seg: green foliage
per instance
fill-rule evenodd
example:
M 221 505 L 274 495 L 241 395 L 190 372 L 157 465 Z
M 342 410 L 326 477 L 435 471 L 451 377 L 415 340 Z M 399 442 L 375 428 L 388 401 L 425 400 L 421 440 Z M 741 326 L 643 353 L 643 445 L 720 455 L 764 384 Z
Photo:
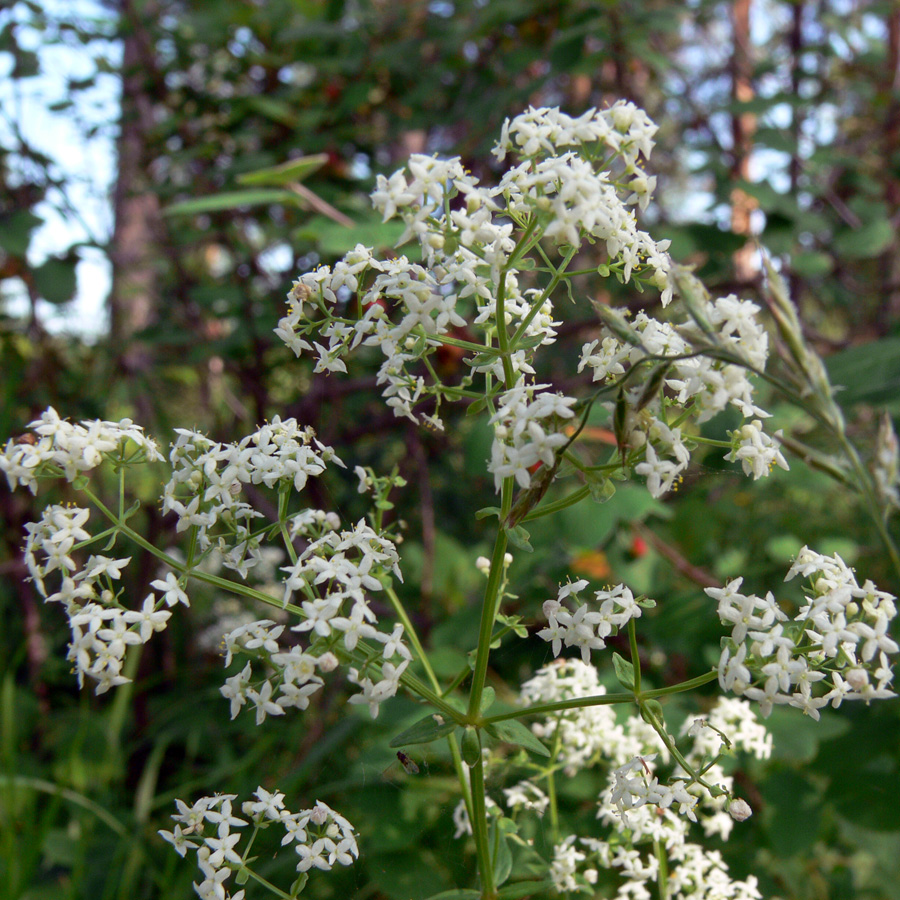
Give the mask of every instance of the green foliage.
M 728 258 L 746 239 L 722 226 L 736 185 L 756 199 L 764 224 L 760 242 L 775 252 L 821 347 L 841 346 L 826 362 L 855 434 L 866 444 L 871 405 L 899 415 L 894 207 L 885 200 L 896 187 L 896 149 L 885 130 L 895 104 L 880 32 L 827 2 L 813 24 L 808 4 L 775 4 L 783 15 L 805 10 L 800 47 L 791 53 L 778 29 L 758 54 L 758 75 L 779 85 L 736 109 L 719 81 L 720 62 L 711 53 L 688 71 L 671 63 L 687 26 L 697 47 L 723 23 L 719 7 L 701 2 L 689 14 L 671 4 L 459 2 L 446 18 L 437 4 L 363 5 L 278 2 L 262 4 L 169 4 L 143 22 L 154 65 L 145 66 L 157 116 L 140 164 L 167 215 L 154 257 L 158 320 L 138 336 L 152 351 L 154 366 L 123 379 L 114 364 L 121 347 L 49 338 L 29 318 L 6 315 L 6 298 L 16 295 L 64 306 L 74 296 L 79 249 L 63 245 L 43 260 L 33 252 L 56 177 L 43 153 L 6 137 L 0 152 L 0 272 L 2 296 L 0 435 L 18 434 L 35 412 L 51 403 L 75 418 L 147 414 L 161 432 L 188 420 L 218 435 L 290 408 L 334 444 L 351 445 L 384 471 L 399 460 L 434 491 L 399 500 L 395 516 L 408 522 L 409 598 L 430 579 L 413 608 L 432 645 L 440 678 L 470 670 L 459 639 L 478 630 L 474 608 L 483 586 L 474 567 L 491 520 L 475 526 L 457 485 L 481 476 L 491 447 L 482 422 L 450 422 L 450 436 L 417 439 L 379 418 L 359 384 L 310 390 L 310 365 L 294 364 L 270 334 L 293 275 L 360 242 L 382 251 L 394 246 L 401 229 L 371 217 L 362 202 L 375 170 L 388 170 L 406 145 L 420 143 L 425 152 L 461 152 L 474 172 L 490 171 L 489 140 L 506 114 L 546 95 L 577 111 L 622 91 L 666 113 L 661 140 L 711 176 L 710 216 L 672 226 L 673 254 L 724 285 L 733 283 Z M 426 897 L 469 876 L 464 851 L 449 843 L 451 801 L 438 744 L 426 744 L 435 772 L 411 793 L 396 788 L 394 747 L 417 711 L 362 740 L 353 719 L 336 722 L 331 699 L 308 714 L 321 723 L 313 734 L 297 726 L 250 741 L 221 706 L 219 660 L 195 650 L 202 610 L 150 660 L 133 712 L 73 695 L 58 616 L 26 604 L 17 557 L 22 524 L 36 517 L 27 499 L 2 493 L 4 610 L 0 799 L 0 897 L 185 897 L 192 878 L 155 835 L 168 821 L 172 798 L 214 790 L 224 780 L 252 790 L 264 773 L 299 796 L 349 802 L 347 815 L 377 836 L 363 875 L 326 888 L 311 882 L 302 896 Z M 622 581 L 661 600 L 646 618 L 640 651 L 658 684 L 706 670 L 719 649 L 698 580 L 746 575 L 749 589 L 782 591 L 783 561 L 806 540 L 890 578 L 873 529 L 824 475 L 800 464 L 751 496 L 739 469 L 710 454 L 679 495 L 662 503 L 634 485 L 590 481 L 597 503 L 566 508 L 510 532 L 536 551 L 515 561 L 512 605 L 533 631 L 541 603 L 571 565 L 596 565 L 598 583 Z M 898 719 L 879 710 L 840 710 L 817 724 L 772 713 L 776 757 L 771 769 L 748 774 L 766 806 L 743 851 L 728 850 L 747 870 L 771 872 L 770 892 L 793 897 L 897 897 Z M 782 177 L 735 183 L 719 136 L 734 110 L 757 114 L 756 147 L 783 155 Z M 104 68 L 104 19 L 52 24 L 40 3 L 14 4 L 50 40 L 90 47 L 94 74 L 69 84 L 72 105 Z M 0 31 L 11 81 L 23 85 L 40 73 L 41 59 L 9 19 Z M 508 641 L 495 656 L 497 687 L 547 660 Z M 595 320 L 586 303 L 566 311 L 575 341 L 560 340 L 560 357 L 574 354 Z M 275 186 L 297 180 L 354 223 L 352 229 Z M 320 503 L 355 509 L 351 479 L 323 487 Z M 816 442 L 816 425 L 776 408 L 778 426 Z M 547 894 L 546 884 L 503 884 L 501 898 Z M 171 535 L 146 496 L 148 528 L 163 545 Z M 698 180 L 673 157 L 665 166 L 692 194 Z M 882 27 L 895 12 L 872 4 L 864 12 Z M 542 753 L 497 724 L 498 739 Z M 501 876 L 510 842 L 503 834 L 494 861 Z M 706 437 L 724 440 L 732 423 L 710 424 Z M 828 106 L 841 110 L 835 129 L 823 127 Z M 802 102 L 789 85 L 798 70 L 805 85 Z M 130 586 L 137 596 L 154 574 L 147 571 Z M 188 654 L 192 665 L 176 674 L 171 661 Z M 422 849 L 412 866 L 405 850 L 413 841 Z M 58 202 L 71 222 L 73 203 Z

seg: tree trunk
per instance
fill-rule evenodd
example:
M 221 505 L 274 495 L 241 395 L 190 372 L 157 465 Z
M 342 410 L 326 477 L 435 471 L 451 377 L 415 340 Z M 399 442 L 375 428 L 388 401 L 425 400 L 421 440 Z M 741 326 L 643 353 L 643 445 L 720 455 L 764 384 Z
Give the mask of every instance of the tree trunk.
M 750 12 L 751 0 L 736 0 L 731 7 L 733 34 L 733 48 L 731 61 L 732 83 L 732 100 L 739 103 L 746 103 L 753 99 L 751 46 L 750 37 Z M 753 138 L 756 128 L 756 118 L 752 113 L 735 110 L 732 119 L 732 134 L 733 142 L 731 176 L 734 181 L 749 180 Z M 733 233 L 752 237 L 751 215 L 756 206 L 755 199 L 735 185 L 731 194 L 731 225 Z M 755 246 L 749 239 L 746 245 L 734 254 L 735 277 L 738 283 L 752 281 L 758 270 Z
M 117 0 L 123 44 L 121 122 L 117 144 L 118 168 L 114 199 L 114 231 L 109 255 L 112 263 L 112 286 L 110 301 L 111 339 L 118 350 L 119 369 L 128 375 L 146 371 L 150 364 L 150 349 L 133 338 L 136 334 L 155 321 L 158 301 L 155 258 L 160 225 L 159 201 L 147 176 L 148 161 L 146 151 L 148 135 L 153 124 L 151 82 L 153 48 L 144 26 L 160 13 L 154 0 Z

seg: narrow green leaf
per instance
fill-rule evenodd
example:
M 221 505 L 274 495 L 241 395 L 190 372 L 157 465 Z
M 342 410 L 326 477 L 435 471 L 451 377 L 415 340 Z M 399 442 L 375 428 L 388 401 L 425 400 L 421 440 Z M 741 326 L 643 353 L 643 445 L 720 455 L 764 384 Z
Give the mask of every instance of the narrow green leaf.
M 490 686 L 484 686 L 480 707 L 480 711 L 482 714 L 488 710 L 495 701 L 495 690 Z
M 551 754 L 544 744 L 520 721 L 516 719 L 510 719 L 490 724 L 486 728 L 487 732 L 495 739 L 522 747 L 538 755 L 549 758 Z
M 475 766 L 481 758 L 481 743 L 480 736 L 477 730 L 470 726 L 464 730 L 461 742 L 461 751 L 463 759 L 467 765 L 471 768 Z
M 447 721 L 438 714 L 431 714 L 420 720 L 408 729 L 392 739 L 389 746 L 395 748 L 416 744 L 429 743 L 449 735 L 455 727 L 455 722 Z
M 495 885 L 500 886 L 508 879 L 512 871 L 512 854 L 506 836 L 499 827 L 496 818 L 492 823 L 491 831 L 489 840 L 492 852 L 492 863 Z
M 634 686 L 634 671 L 632 663 L 626 660 L 618 653 L 613 653 L 613 664 L 616 677 L 620 684 L 627 689 L 633 690 Z
M 642 719 L 652 725 L 655 721 L 656 724 L 664 725 L 664 716 L 663 709 L 659 701 L 654 699 L 643 701 L 641 712 Z
M 290 191 L 271 189 L 254 190 L 227 192 L 171 204 L 163 210 L 165 215 L 189 215 L 230 210 L 241 207 L 274 204 L 283 205 L 296 203 L 297 197 Z
M 523 898 L 551 896 L 554 892 L 554 887 L 552 882 L 548 881 L 527 881 L 508 885 L 498 891 L 498 900 L 525 900 Z
M 481 896 L 481 892 L 476 890 L 468 889 L 456 889 L 454 890 L 445 891 L 427 898 L 427 900 L 480 900 Z
M 254 186 L 280 186 L 301 181 L 322 167 L 328 160 L 328 154 L 317 154 L 296 158 L 282 164 L 243 174 L 237 177 L 237 183 Z

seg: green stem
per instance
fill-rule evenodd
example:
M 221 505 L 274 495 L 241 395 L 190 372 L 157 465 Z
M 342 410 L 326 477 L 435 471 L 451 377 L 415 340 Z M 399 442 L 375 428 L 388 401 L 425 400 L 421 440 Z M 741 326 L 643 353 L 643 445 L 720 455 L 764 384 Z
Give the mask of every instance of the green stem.
M 627 627 L 628 631 L 629 643 L 633 673 L 633 684 L 635 696 L 640 698 L 641 694 L 641 671 L 639 654 L 636 636 L 635 620 L 633 618 L 628 621 Z
M 487 585 L 483 602 L 475 664 L 470 692 L 468 710 L 469 718 L 474 721 L 479 717 L 492 637 L 497 599 L 504 566 L 504 558 L 508 543 L 506 532 L 500 527 L 496 536 Z
M 654 844 L 655 854 L 657 858 L 659 866 L 657 880 L 659 895 L 660 900 L 669 900 L 669 895 L 667 883 L 668 877 L 668 861 L 664 846 L 661 841 L 655 839 Z
M 590 489 L 586 486 L 582 486 L 567 496 L 551 503 L 542 506 L 528 513 L 521 521 L 525 522 L 540 518 L 544 516 L 553 514 L 576 504 L 590 494 Z
M 523 335 L 528 326 L 537 314 L 545 301 L 563 278 L 566 268 L 573 258 L 579 248 L 573 247 L 568 251 L 540 296 L 532 305 L 530 310 L 517 329 L 510 342 L 514 348 Z
M 418 636 L 416 630 L 401 601 L 391 585 L 387 585 L 385 592 L 403 626 L 405 631 L 425 670 L 428 678 L 437 695 L 442 693 L 440 685 L 431 664 Z
M 255 881 L 265 887 L 283 900 L 292 900 L 291 896 L 258 874 L 247 866 L 243 866 L 241 871 L 244 871 Z
M 539 704 L 514 711 L 487 717 L 481 721 L 484 726 L 497 722 L 537 715 L 543 715 L 557 711 L 603 705 L 610 705 L 635 702 L 635 695 L 631 692 L 624 692 L 569 699 L 546 704 Z M 671 694 L 689 691 L 714 681 L 718 676 L 718 672 L 714 670 L 703 675 L 677 685 L 642 692 L 641 699 L 654 699 Z
M 546 776 L 549 802 L 552 839 L 554 844 L 559 843 L 559 821 L 557 795 L 555 781 L 555 764 L 558 757 L 561 740 L 560 729 L 560 722 L 562 718 L 562 712 L 557 718 L 557 726 L 551 751 L 551 766 Z
M 493 868 L 488 838 L 483 761 L 483 757 L 480 753 L 476 764 L 470 769 L 473 813 L 473 817 L 470 821 L 472 825 L 479 871 L 481 878 L 482 900 L 495 900 L 496 892 L 493 880 Z

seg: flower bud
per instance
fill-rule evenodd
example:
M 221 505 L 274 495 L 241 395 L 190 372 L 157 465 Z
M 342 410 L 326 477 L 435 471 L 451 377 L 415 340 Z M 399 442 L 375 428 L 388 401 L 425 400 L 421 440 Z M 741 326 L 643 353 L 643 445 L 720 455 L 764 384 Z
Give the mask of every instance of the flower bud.
M 752 810 L 748 803 L 742 799 L 738 798 L 732 800 L 728 807 L 728 812 L 734 820 L 740 822 L 744 821 L 752 815 Z

